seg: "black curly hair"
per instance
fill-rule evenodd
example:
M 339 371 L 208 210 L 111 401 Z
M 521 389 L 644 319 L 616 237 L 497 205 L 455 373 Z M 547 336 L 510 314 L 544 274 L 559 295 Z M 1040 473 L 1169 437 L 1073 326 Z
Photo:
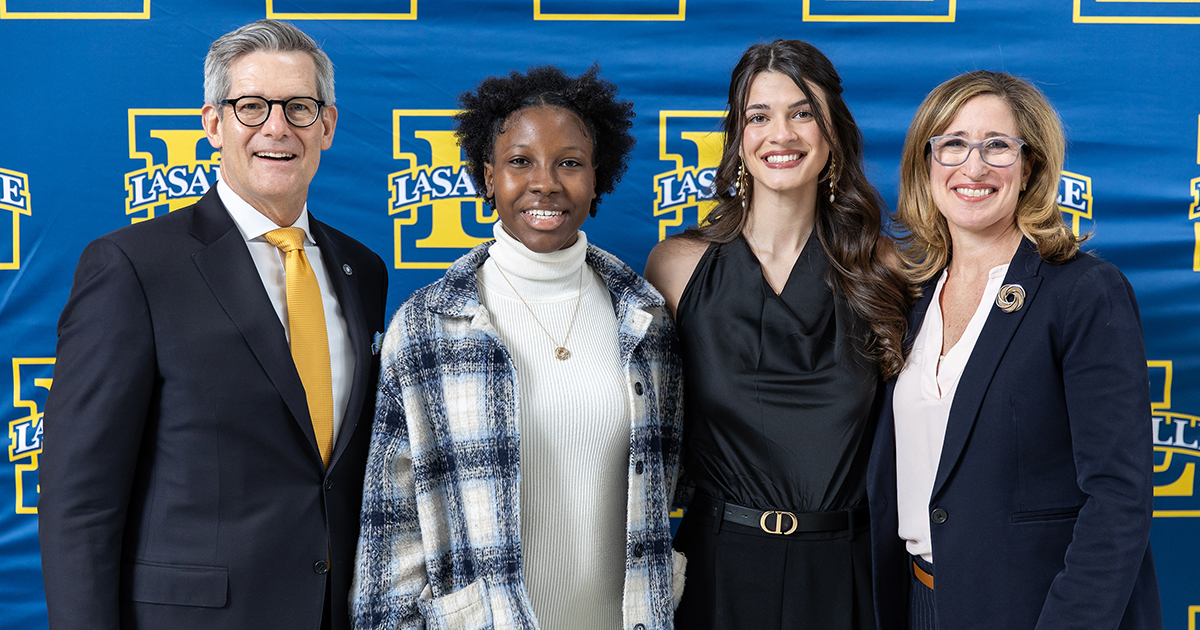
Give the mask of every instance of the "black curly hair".
M 475 90 L 465 92 L 458 97 L 461 112 L 454 117 L 456 136 L 468 162 L 468 168 L 480 195 L 485 194 L 484 164 L 492 161 L 496 138 L 505 131 L 504 124 L 513 113 L 530 107 L 557 106 L 574 113 L 584 124 L 593 143 L 593 162 L 595 166 L 595 197 L 589 213 L 594 217 L 601 196 L 612 192 L 626 170 L 629 156 L 636 141 L 632 134 L 634 109 L 631 101 L 617 99 L 618 89 L 612 82 L 599 77 L 600 67 L 594 64 L 578 77 L 570 77 L 555 66 L 532 67 L 524 74 L 512 70 L 507 77 L 494 76 L 484 79 Z

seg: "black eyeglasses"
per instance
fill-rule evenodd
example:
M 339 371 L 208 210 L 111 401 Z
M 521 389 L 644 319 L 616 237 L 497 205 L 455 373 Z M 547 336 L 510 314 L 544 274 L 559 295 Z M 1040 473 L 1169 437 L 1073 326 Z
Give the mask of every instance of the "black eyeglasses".
M 244 96 L 233 99 L 224 99 L 220 103 L 231 105 L 238 121 L 248 127 L 257 127 L 262 125 L 266 122 L 270 115 L 272 105 L 280 105 L 287 121 L 292 125 L 299 128 L 305 128 L 315 123 L 319 117 L 325 102 L 309 97 L 295 97 L 284 100 L 270 100 L 257 96 Z
M 1020 139 L 1008 137 L 991 137 L 978 142 L 971 142 L 959 136 L 952 135 L 934 136 L 929 141 L 933 158 L 939 163 L 945 166 L 957 166 L 966 162 L 972 149 L 978 148 L 980 157 L 988 165 L 999 168 L 1008 167 L 1015 163 L 1026 143 Z

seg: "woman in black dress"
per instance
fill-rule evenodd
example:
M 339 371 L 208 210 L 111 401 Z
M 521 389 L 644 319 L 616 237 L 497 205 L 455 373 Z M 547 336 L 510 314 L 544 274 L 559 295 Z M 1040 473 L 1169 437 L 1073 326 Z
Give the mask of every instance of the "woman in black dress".
M 686 588 L 675 618 L 679 629 L 873 629 L 865 471 L 879 399 L 880 377 L 895 374 L 902 365 L 902 342 L 910 290 L 896 269 L 893 243 L 881 235 L 881 202 L 861 171 L 862 137 L 841 95 L 841 79 L 828 59 L 813 46 L 793 39 L 748 48 L 732 74 L 723 154 L 714 183 L 720 202 L 703 223 L 654 247 L 645 275 L 663 293 L 677 320 L 683 351 L 685 382 L 684 468 L 697 488 L 674 543 L 688 558 Z

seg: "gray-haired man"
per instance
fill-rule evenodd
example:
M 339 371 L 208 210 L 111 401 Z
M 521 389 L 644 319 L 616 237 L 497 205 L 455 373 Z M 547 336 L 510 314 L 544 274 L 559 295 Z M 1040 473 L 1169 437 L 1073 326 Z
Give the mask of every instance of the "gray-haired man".
M 204 128 L 213 146 L 221 150 L 221 180 L 194 206 L 108 234 L 91 243 L 81 256 L 68 302 L 60 319 L 55 382 L 46 407 L 39 512 L 44 577 L 51 628 L 342 629 L 349 627 L 346 601 L 357 536 L 363 470 L 370 434 L 378 362 L 372 351 L 372 332 L 383 329 L 387 273 L 382 260 L 358 242 L 316 220 L 307 209 L 307 190 L 336 126 L 332 64 L 311 38 L 286 23 L 263 20 L 223 36 L 213 44 L 205 64 Z

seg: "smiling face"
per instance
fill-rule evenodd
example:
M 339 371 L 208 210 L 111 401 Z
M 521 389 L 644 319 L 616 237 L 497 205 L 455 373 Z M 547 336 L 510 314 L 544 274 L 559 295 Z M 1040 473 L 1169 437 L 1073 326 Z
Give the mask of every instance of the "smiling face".
M 976 148 L 963 164 L 948 168 L 929 157 L 930 188 L 933 200 L 940 213 L 946 218 L 952 239 L 970 235 L 999 236 L 1016 229 L 1015 216 L 1021 188 L 1030 176 L 1031 164 L 1023 153 L 1012 166 L 996 167 L 985 164 Z M 967 101 L 941 135 L 956 135 L 974 143 L 990 137 L 1021 137 L 1015 118 L 1007 102 L 994 95 L 979 95 Z
M 579 228 L 588 216 L 595 193 L 595 167 L 593 161 L 593 143 L 583 122 L 572 112 L 556 106 L 539 106 L 520 110 L 510 115 L 496 139 L 492 161 L 485 164 L 484 175 L 488 196 L 494 196 L 496 210 L 505 229 L 533 252 L 545 253 L 568 247 L 576 241 Z
M 273 106 L 266 122 L 257 127 L 247 127 L 238 121 L 230 106 L 206 104 L 202 111 L 204 127 L 212 147 L 221 149 L 221 179 L 239 196 L 278 225 L 291 225 L 300 214 L 306 200 L 308 187 L 319 165 L 321 151 L 331 146 L 337 117 L 336 107 L 325 107 L 319 119 L 310 127 L 296 128 L 286 121 L 281 107 Z M 315 64 L 307 53 L 258 51 L 238 57 L 229 66 L 230 91 L 226 98 L 231 99 L 251 95 L 271 100 L 283 100 L 300 96 L 317 98 Z
M 830 149 L 814 116 L 812 106 L 802 90 L 785 74 L 766 70 L 752 78 L 747 94 L 744 116 L 743 136 L 739 153 L 754 181 L 753 190 L 756 201 L 768 194 L 804 194 L 815 198 L 819 176 L 829 157 Z M 810 92 L 823 103 L 824 95 L 820 89 L 810 87 Z

